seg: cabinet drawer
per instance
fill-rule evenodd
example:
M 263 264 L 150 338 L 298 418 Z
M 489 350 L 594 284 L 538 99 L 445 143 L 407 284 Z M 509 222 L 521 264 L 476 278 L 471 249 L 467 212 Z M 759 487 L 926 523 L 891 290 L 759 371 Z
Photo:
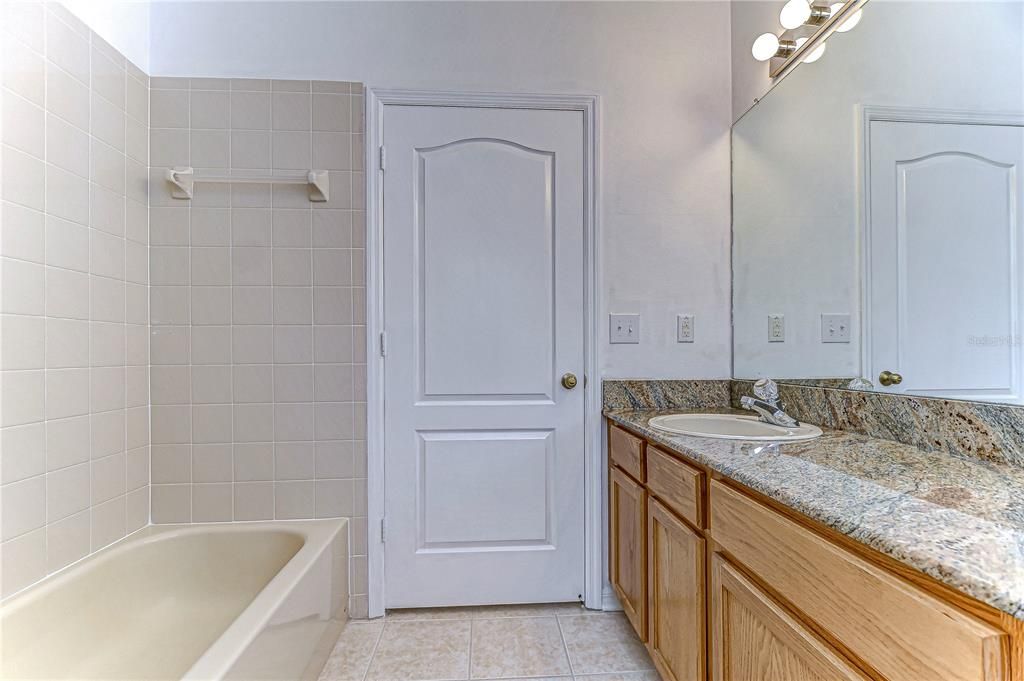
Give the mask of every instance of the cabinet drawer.
M 648 446 L 646 452 L 647 476 L 647 485 L 650 492 L 661 500 L 666 506 L 698 528 L 703 527 L 702 502 L 702 483 L 703 473 L 656 447 Z
M 889 681 L 919 681 L 926 678 L 947 681 L 993 681 L 1005 679 L 1008 673 L 1004 644 L 1005 634 L 881 569 L 744 494 L 717 481 L 711 481 L 710 524 L 712 538 L 735 559 L 762 580 L 769 587 Z
M 613 425 L 609 432 L 609 456 L 612 463 L 620 467 L 635 479 L 644 482 L 643 440 L 632 435 L 623 429 Z

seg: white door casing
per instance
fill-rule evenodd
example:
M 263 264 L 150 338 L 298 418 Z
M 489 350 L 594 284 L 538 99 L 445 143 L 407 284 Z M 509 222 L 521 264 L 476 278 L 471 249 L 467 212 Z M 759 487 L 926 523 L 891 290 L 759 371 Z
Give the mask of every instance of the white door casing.
M 592 386 L 583 387 L 589 362 L 592 256 L 588 138 L 592 138 L 592 108 L 544 103 L 510 108 L 490 100 L 433 106 L 419 93 L 404 93 L 411 104 L 375 102 L 388 164 L 378 189 L 383 262 L 381 298 L 388 350 L 382 365 L 382 420 L 387 536 L 384 572 L 388 607 L 570 600 L 591 589 L 583 585 L 593 579 L 593 529 L 584 505 L 594 474 L 583 458 L 591 439 L 584 416 Z M 567 371 L 579 376 L 580 387 L 567 391 L 558 381 Z M 371 572 L 371 615 L 375 614 L 373 576 Z M 369 534 L 372 572 L 374 533 Z
M 1024 185 L 1024 128 L 1010 124 L 985 124 L 971 115 L 903 112 L 897 116 L 883 110 L 882 117 L 865 119 L 865 331 L 865 369 L 873 382 L 884 368 L 902 374 L 903 383 L 880 390 L 955 398 L 1020 402 L 1022 398 L 1021 329 L 1023 297 L 1021 271 L 1024 215 L 1019 196 Z

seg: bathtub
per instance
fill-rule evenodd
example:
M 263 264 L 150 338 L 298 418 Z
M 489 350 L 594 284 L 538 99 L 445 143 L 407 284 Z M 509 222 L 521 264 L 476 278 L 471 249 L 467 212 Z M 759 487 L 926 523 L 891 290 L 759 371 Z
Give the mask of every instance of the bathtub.
M 345 622 L 348 596 L 348 526 L 343 520 L 328 520 L 149 526 L 4 602 L 0 608 L 0 679 L 316 679 Z

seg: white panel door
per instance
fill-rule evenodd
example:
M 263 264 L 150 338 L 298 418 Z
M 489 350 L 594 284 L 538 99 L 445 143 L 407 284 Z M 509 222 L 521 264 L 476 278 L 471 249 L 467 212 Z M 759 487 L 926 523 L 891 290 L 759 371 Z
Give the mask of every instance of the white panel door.
M 386 155 L 383 190 L 385 365 L 385 599 L 387 608 L 577 600 L 583 592 L 584 570 L 584 194 L 583 113 L 575 111 L 387 105 L 384 110 L 382 132 Z M 575 373 L 580 383 L 574 390 L 562 387 L 561 376 Z
M 957 398 L 1020 402 L 1022 397 L 1021 335 L 1022 281 L 1024 158 L 1024 129 L 1012 126 L 873 121 L 871 125 L 870 165 L 869 282 L 870 324 L 869 377 L 875 381 L 883 369 L 902 374 L 903 383 L 882 390 Z

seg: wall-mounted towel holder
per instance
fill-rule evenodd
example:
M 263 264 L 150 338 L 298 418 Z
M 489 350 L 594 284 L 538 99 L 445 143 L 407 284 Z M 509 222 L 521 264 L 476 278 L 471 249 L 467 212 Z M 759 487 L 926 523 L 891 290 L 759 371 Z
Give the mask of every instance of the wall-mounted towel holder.
M 196 175 L 192 167 L 174 167 L 165 170 L 165 179 L 171 186 L 172 198 L 188 200 L 193 198 L 193 191 L 195 182 L 238 184 L 308 184 L 309 200 L 313 202 L 325 202 L 329 200 L 330 192 L 328 170 L 312 170 L 291 174 L 257 175 L 253 174 L 245 175 L 240 174 L 230 175 Z

